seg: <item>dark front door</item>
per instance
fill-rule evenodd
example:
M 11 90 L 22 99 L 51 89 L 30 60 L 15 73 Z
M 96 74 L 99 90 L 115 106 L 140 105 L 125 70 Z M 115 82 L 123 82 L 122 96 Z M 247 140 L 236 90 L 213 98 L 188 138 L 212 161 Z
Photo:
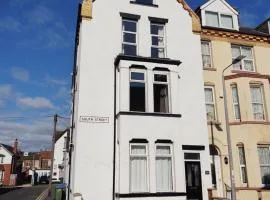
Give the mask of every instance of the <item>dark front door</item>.
M 190 200 L 202 200 L 202 192 L 201 173 L 201 169 L 200 162 L 196 162 L 186 161 L 185 163 L 186 181 L 186 185 L 187 199 Z

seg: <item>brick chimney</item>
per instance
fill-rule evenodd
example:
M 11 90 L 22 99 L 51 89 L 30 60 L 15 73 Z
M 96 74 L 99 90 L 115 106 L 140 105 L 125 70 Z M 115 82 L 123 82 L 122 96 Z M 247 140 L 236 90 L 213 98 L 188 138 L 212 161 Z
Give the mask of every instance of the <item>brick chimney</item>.
M 16 138 L 14 142 L 13 149 L 13 153 L 16 154 L 18 150 L 18 139 Z

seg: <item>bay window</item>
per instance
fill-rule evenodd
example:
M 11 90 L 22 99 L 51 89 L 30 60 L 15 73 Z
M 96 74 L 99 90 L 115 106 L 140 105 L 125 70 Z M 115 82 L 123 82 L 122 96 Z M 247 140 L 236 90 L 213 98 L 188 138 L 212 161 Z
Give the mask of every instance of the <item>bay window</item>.
M 247 183 L 248 179 L 247 178 L 247 172 L 246 163 L 245 152 L 244 147 L 245 146 L 242 145 L 238 146 L 239 157 L 240 165 L 240 175 L 242 183 Z
M 156 147 L 156 188 L 157 192 L 168 192 L 173 190 L 173 181 L 172 162 L 172 146 L 167 144 L 157 144 Z
M 234 84 L 231 86 L 232 90 L 232 100 L 233 104 L 234 118 L 235 120 L 239 120 L 241 119 L 240 114 L 240 109 L 239 100 L 238 93 L 238 89 L 236 84 Z
M 262 86 L 258 84 L 252 84 L 250 85 L 251 97 L 251 101 L 253 114 L 253 118 L 256 120 L 265 120 L 264 104 L 262 90 Z
M 146 85 L 145 76 L 145 70 L 135 69 L 131 69 L 130 74 L 130 111 L 136 111 L 145 112 L 146 108 L 146 90 L 145 83 Z
M 148 153 L 147 144 L 131 143 L 130 146 L 130 192 L 147 192 L 148 190 Z
M 262 184 L 266 185 L 270 185 L 270 151 L 269 146 L 259 145 L 258 148 L 258 152 L 260 165 L 261 177 Z

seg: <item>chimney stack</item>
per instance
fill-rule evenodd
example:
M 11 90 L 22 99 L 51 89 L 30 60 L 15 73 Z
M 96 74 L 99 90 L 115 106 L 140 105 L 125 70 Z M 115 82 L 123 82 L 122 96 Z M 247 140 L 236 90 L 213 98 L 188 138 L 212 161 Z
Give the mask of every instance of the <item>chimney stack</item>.
M 13 153 L 16 154 L 18 150 L 18 139 L 16 138 L 14 142 L 13 149 Z

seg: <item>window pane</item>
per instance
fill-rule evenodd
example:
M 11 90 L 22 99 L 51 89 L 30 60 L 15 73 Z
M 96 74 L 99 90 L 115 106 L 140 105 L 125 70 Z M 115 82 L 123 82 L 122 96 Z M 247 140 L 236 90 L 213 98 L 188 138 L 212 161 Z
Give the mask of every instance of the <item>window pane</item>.
M 235 105 L 234 104 L 234 109 L 235 119 L 240 119 L 240 109 L 239 104 Z
M 139 154 L 146 154 L 146 146 L 140 145 L 131 145 L 131 154 L 133 155 L 136 154 L 134 155 Z
M 130 164 L 131 164 L 130 174 L 131 182 L 131 191 L 134 192 L 146 192 L 147 190 L 147 160 L 146 158 L 132 157 L 131 160 Z
M 232 16 L 228 15 L 221 15 L 221 23 L 222 27 L 227 28 L 228 28 L 232 29 L 233 27 L 233 20 Z
M 251 96 L 253 104 L 254 102 L 258 103 L 262 103 L 262 99 L 261 90 L 260 86 L 252 86 L 251 89 Z
M 261 169 L 261 172 L 262 184 L 270 185 L 270 166 L 267 166 L 259 168 Z
M 241 165 L 245 165 L 245 158 L 244 151 L 244 147 L 238 147 L 239 151 L 239 155 L 240 163 Z
M 206 108 L 207 118 L 209 120 L 215 120 L 215 109 L 213 104 L 206 104 Z
M 234 86 L 232 88 L 232 93 L 233 103 L 238 103 L 238 93 L 237 88 L 238 87 Z
M 123 30 L 126 31 L 132 32 L 136 32 L 136 23 L 138 22 L 134 21 L 129 21 L 123 20 Z
M 156 185 L 157 191 L 161 192 L 170 191 L 173 189 L 172 180 L 172 165 L 171 158 L 163 158 L 157 157 L 156 160 Z
M 212 88 L 207 88 L 203 89 L 205 90 L 205 101 L 209 103 L 209 102 L 213 102 L 213 92 Z
M 153 4 L 153 0 L 136 0 L 136 3 L 147 4 Z
M 151 24 L 151 34 L 160 36 L 164 36 L 164 25 Z
M 270 152 L 269 147 L 259 147 L 258 149 L 260 164 L 263 165 L 270 165 Z
M 168 113 L 169 111 L 169 107 L 168 90 L 168 85 L 158 84 L 154 84 L 154 112 L 159 112 Z
M 250 71 L 254 71 L 253 62 L 254 61 L 248 60 L 244 60 L 244 66 L 245 70 Z
M 202 54 L 205 55 L 210 55 L 210 47 L 209 42 L 202 42 L 201 44 Z
M 156 150 L 156 154 L 163 155 L 169 155 L 171 153 L 170 146 L 157 146 Z
M 165 49 L 164 48 L 160 48 L 152 47 L 151 50 L 151 57 L 156 58 L 164 58 L 165 56 Z
M 219 27 L 218 14 L 213 12 L 205 12 L 206 20 L 206 25 L 209 26 Z
M 131 82 L 130 83 L 130 111 L 138 111 L 145 112 L 145 83 Z
M 203 55 L 202 57 L 203 63 L 203 67 L 207 67 L 205 68 L 210 67 L 211 67 L 211 57 L 207 55 Z
M 123 41 L 125 42 L 132 43 L 136 43 L 136 34 L 130 33 L 124 33 L 124 37 Z
M 123 44 L 123 51 L 124 55 L 131 55 L 135 56 L 137 53 L 137 51 L 136 53 L 137 49 L 135 45 Z
M 161 82 L 167 82 L 167 75 L 161 74 L 154 74 L 154 81 Z
M 252 53 L 252 49 L 248 47 L 242 47 L 242 55 L 246 56 L 246 58 L 251 59 L 253 59 Z
M 240 47 L 236 46 L 232 46 L 232 57 L 235 58 L 236 58 L 241 55 L 241 52 Z
M 247 174 L 246 167 L 241 167 L 242 178 L 242 182 L 245 183 L 247 183 Z
M 144 78 L 144 73 L 138 72 L 131 72 L 131 80 L 142 80 L 143 82 Z
M 155 36 L 152 36 L 152 45 L 157 46 L 164 46 L 164 38 Z

